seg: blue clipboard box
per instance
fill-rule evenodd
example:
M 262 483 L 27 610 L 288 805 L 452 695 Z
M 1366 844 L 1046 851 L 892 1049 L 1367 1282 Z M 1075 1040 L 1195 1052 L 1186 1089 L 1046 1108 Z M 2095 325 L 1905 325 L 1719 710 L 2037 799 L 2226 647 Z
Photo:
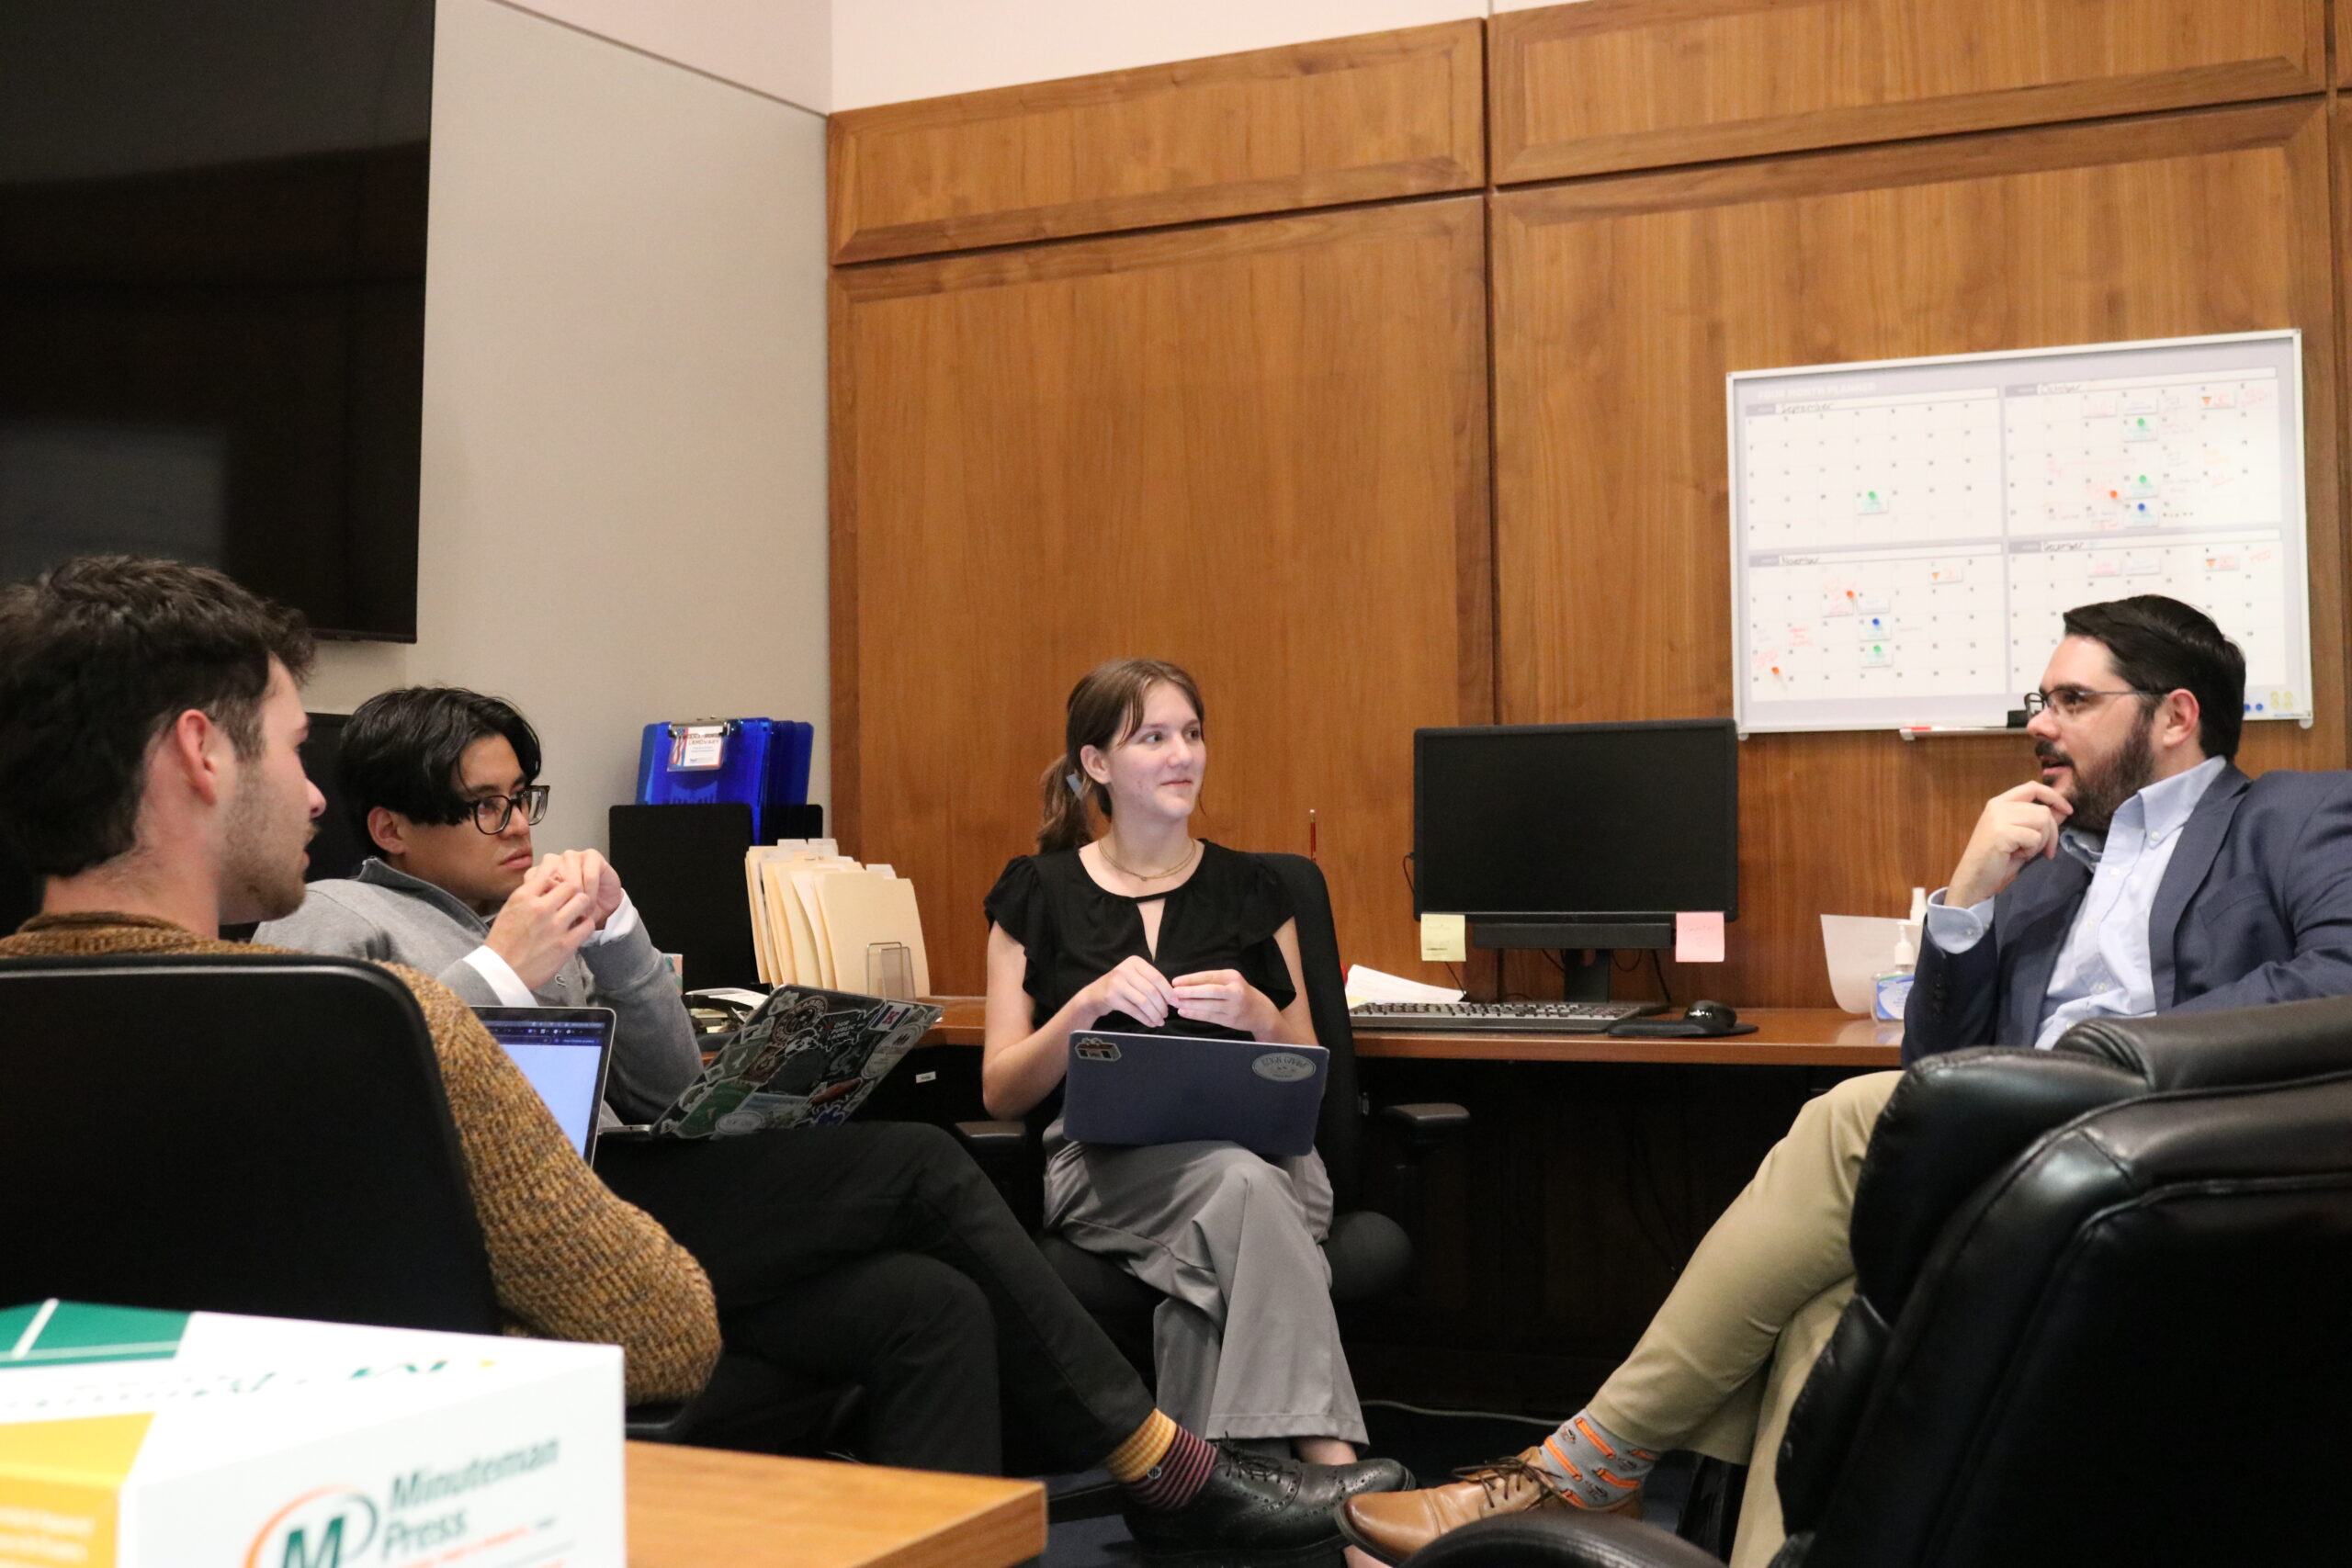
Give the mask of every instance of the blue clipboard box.
M 755 843 L 769 840 L 783 809 L 806 805 L 813 746 L 813 724 L 757 716 L 655 722 L 645 727 L 641 738 L 636 799 L 641 805 L 735 803 L 752 807 Z

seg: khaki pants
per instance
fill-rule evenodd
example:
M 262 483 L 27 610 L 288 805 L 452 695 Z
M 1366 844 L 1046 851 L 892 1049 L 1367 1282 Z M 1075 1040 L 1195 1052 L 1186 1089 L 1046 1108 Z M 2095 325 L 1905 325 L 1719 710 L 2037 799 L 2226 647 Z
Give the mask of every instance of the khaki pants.
M 1871 1133 L 1902 1074 L 1888 1071 L 1847 1080 L 1808 1104 L 1747 1187 L 1709 1231 L 1634 1350 L 1596 1394 L 1589 1408 L 1605 1427 L 1647 1450 L 1688 1449 L 1750 1467 L 1730 1568 L 1762 1568 L 1784 1538 L 1776 1483 L 1777 1455 L 1791 1409 L 1854 1290 L 1849 1237 L 1856 1183 Z

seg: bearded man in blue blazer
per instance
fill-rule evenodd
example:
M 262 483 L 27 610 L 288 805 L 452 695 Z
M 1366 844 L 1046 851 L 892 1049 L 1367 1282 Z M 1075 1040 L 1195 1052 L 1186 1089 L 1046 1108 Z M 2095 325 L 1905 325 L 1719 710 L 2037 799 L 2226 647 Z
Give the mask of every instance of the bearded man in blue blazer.
M 1976 1044 L 2048 1045 L 2086 1018 L 2247 1006 L 2352 992 L 2352 774 L 2272 773 L 2254 781 L 2233 766 L 2244 709 L 2245 659 L 2206 615 L 2170 598 L 2147 596 L 2075 608 L 2029 705 L 2039 775 L 1988 802 L 1948 886 L 1933 899 L 1906 1016 L 1905 1060 Z M 1904 1075 L 1889 1071 L 1848 1078 L 1815 1099 L 1696 1249 L 1640 1343 L 1584 1407 L 1541 1443 L 1438 1487 L 1354 1498 L 1339 1510 L 1342 1535 L 1383 1562 L 1399 1563 L 1440 1535 L 1478 1519 L 1543 1508 L 1638 1509 L 1645 1477 L 1661 1451 L 1682 1447 L 1750 1466 L 1730 1568 L 1762 1568 L 1782 1542 L 1776 1461 L 1790 1411 L 1854 1290 L 1849 1235 L 1856 1184 L 1881 1111 Z
M 2244 709 L 2244 658 L 2206 615 L 2171 598 L 2143 596 L 2074 609 L 2039 691 L 2026 697 L 2040 775 L 1988 802 L 1948 886 L 1932 899 L 1905 1021 L 1905 1060 L 1980 1043 L 2050 1047 L 2072 1025 L 2088 1018 L 2224 1009 L 2352 992 L 2352 774 L 2274 772 L 2252 780 L 2233 765 Z

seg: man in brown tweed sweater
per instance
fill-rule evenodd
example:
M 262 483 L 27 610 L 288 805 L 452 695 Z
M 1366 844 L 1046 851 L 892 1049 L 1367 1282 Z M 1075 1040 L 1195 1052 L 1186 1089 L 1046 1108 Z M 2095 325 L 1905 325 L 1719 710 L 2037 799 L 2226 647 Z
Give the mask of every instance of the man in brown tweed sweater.
M 14 845 L 49 878 L 42 913 L 0 943 L 0 956 L 254 952 L 219 941 L 220 925 L 285 915 L 303 901 L 307 843 L 324 801 L 304 775 L 297 748 L 308 727 L 297 682 L 309 665 L 312 644 L 297 617 L 254 599 L 215 572 L 165 563 L 95 559 L 62 569 L 46 597 L 17 588 L 0 597 L 0 807 Z M 431 1030 L 502 1308 L 512 1329 L 533 1336 L 620 1345 L 630 1401 L 686 1399 L 702 1388 L 720 1351 L 711 1286 L 695 1260 L 648 1215 L 615 1196 L 582 1162 L 535 1090 L 457 996 L 423 973 L 390 965 L 416 998 Z

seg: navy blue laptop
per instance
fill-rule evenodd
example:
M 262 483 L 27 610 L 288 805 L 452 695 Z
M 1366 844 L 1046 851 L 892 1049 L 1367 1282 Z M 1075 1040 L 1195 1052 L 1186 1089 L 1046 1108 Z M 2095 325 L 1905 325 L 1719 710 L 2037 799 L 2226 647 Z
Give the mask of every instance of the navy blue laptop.
M 1313 1148 L 1329 1055 L 1325 1047 L 1193 1036 L 1081 1030 L 1071 1034 L 1062 1128 L 1072 1140 L 1091 1144 L 1135 1146 L 1204 1141 L 1229 1141 L 1270 1159 L 1306 1154 Z

